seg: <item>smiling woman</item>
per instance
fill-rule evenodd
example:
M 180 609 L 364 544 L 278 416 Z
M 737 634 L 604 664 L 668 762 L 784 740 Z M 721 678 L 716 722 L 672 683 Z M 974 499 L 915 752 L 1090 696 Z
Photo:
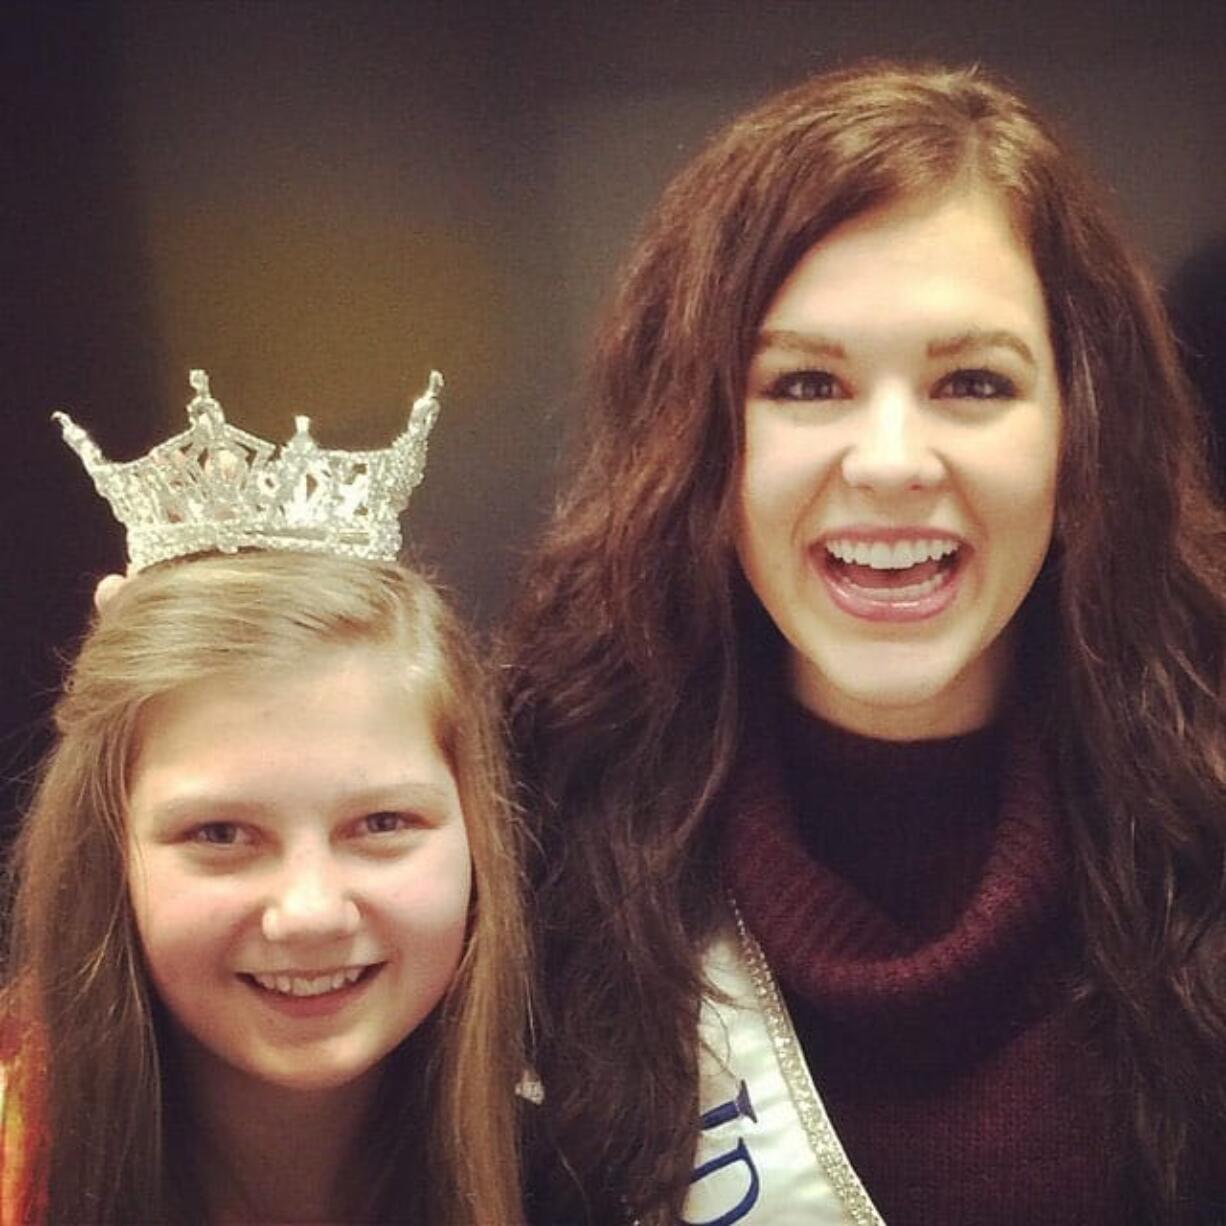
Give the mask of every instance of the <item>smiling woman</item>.
M 1226 906 L 1226 751 L 1221 717 L 1226 611 L 1224 523 L 1207 494 L 1194 414 L 1151 283 L 1069 154 L 1028 105 L 980 71 L 874 64 L 813 78 L 731 124 L 669 186 L 628 262 L 595 356 L 589 440 L 525 583 L 507 638 L 510 713 L 527 809 L 540 820 L 536 889 L 544 996 L 537 1061 L 544 1089 L 533 1180 L 538 1215 L 557 1223 L 881 1223 L 897 1226 L 1172 1226 L 1226 1221 Z
M 789 645 L 791 688 L 808 710 L 853 731 L 900 740 L 950 736 L 981 727 L 998 707 L 1011 656 L 1007 629 L 1040 570 L 1052 535 L 1061 411 L 1042 286 L 1000 203 L 987 193 L 954 191 L 861 214 L 834 230 L 797 263 L 766 312 L 747 380 L 744 454 L 736 541 L 742 572 Z

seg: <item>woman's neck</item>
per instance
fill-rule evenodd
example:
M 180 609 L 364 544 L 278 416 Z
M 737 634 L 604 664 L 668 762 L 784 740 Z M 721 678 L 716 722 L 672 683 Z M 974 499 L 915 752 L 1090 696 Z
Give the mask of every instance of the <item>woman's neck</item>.
M 377 1067 L 355 1082 L 325 1090 L 293 1090 L 263 1082 L 210 1058 L 189 1062 L 188 1084 L 197 1139 L 195 1149 L 197 1172 L 213 1226 L 243 1223 L 319 1223 L 349 1220 L 370 1172 L 356 1169 L 362 1149 L 358 1141 L 369 1119 L 379 1074 Z

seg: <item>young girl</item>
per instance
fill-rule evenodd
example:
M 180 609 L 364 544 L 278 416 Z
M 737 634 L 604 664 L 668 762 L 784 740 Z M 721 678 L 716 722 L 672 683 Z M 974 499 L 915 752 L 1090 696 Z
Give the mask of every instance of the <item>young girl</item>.
M 537 1063 L 544 1089 L 536 1199 L 542 1219 L 563 1223 L 888 1223 L 892 1226 L 1109 1226 L 1226 1221 L 1226 757 L 1222 721 L 1226 536 L 1207 495 L 1193 409 L 1152 285 L 1067 152 L 1024 103 L 979 72 L 873 65 L 812 79 L 731 125 L 672 183 L 630 258 L 597 354 L 589 448 L 525 585 L 510 635 L 510 709 L 528 805 L 541 819 L 537 886 L 545 1005 Z
M 349 547 L 370 527 L 364 517 L 313 523 L 298 498 L 293 512 L 259 522 L 265 549 L 162 561 L 128 578 L 102 606 L 75 661 L 56 715 L 59 735 L 19 841 L 6 998 L 0 1217 L 4 1223 L 513 1223 L 521 1220 L 513 1122 L 524 969 L 513 830 L 505 808 L 501 760 L 482 677 L 464 633 L 426 580 L 393 562 L 333 556 L 338 526 Z M 220 477 L 227 487 L 177 505 L 160 530 L 173 537 L 194 516 L 242 534 L 247 506 L 229 496 L 244 479 L 243 437 L 228 428 L 206 460 L 177 445 L 153 475 Z M 312 456 L 312 479 L 326 481 L 349 461 Z M 322 552 L 281 551 L 274 538 L 288 525 L 294 544 Z

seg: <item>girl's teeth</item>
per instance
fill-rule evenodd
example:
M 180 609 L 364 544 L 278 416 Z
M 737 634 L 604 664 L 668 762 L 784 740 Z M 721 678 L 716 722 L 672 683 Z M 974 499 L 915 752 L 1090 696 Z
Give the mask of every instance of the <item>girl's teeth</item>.
M 957 543 L 948 539 L 933 538 L 923 539 L 867 542 L 862 540 L 834 539 L 826 542 L 826 550 L 835 558 L 843 563 L 869 567 L 878 570 L 890 570 L 905 569 L 926 561 L 938 561 L 956 552 L 958 548 Z
M 315 996 L 337 990 L 356 981 L 360 976 L 364 968 L 358 967 L 314 976 L 301 976 L 258 974 L 251 976 L 259 985 L 267 990 L 282 994 L 303 997 Z

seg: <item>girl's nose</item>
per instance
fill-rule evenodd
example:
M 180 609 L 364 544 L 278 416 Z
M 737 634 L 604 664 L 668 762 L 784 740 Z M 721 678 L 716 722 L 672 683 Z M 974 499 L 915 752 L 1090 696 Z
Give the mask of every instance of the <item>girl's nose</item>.
M 327 853 L 288 859 L 263 912 L 262 933 L 267 940 L 277 942 L 320 942 L 347 937 L 355 933 L 360 925 L 360 915 L 343 873 Z
M 849 486 L 880 493 L 896 493 L 931 489 L 941 483 L 945 475 L 944 465 L 928 436 L 928 424 L 924 419 L 923 406 L 916 404 L 912 393 L 902 389 L 888 389 L 874 396 L 855 417 L 853 424 L 854 436 L 843 458 L 842 475 Z

